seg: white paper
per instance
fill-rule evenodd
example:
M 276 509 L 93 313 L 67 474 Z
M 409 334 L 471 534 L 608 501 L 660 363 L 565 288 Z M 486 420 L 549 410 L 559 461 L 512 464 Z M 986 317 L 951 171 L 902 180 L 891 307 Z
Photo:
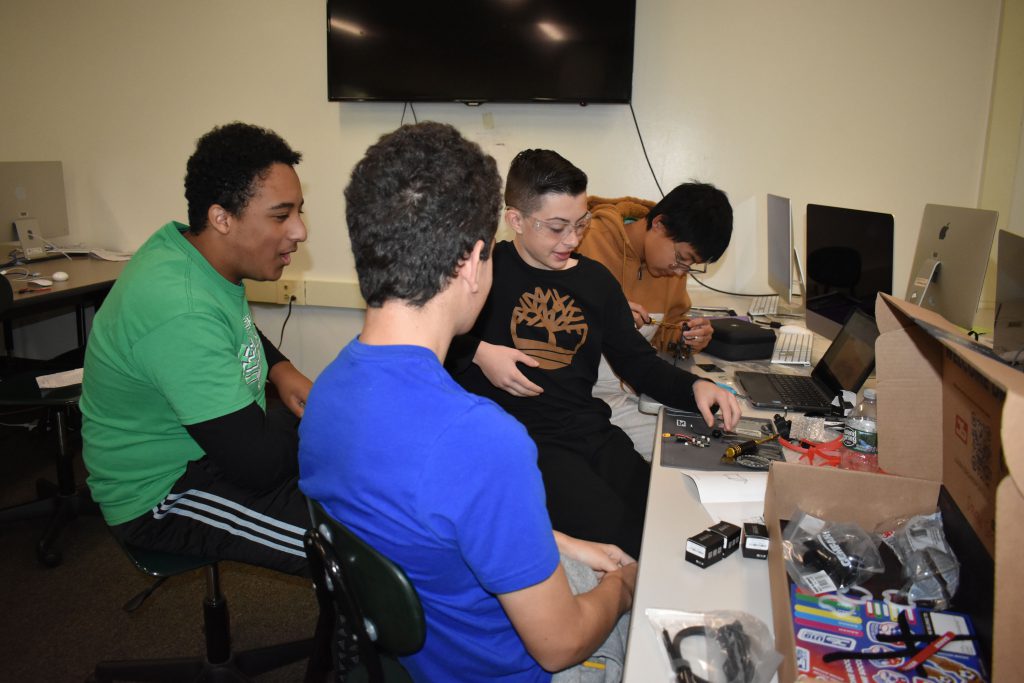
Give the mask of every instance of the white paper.
M 83 375 L 83 368 L 77 368 L 77 369 L 40 376 L 36 378 L 37 383 L 40 389 L 51 389 L 74 385 L 82 383 Z

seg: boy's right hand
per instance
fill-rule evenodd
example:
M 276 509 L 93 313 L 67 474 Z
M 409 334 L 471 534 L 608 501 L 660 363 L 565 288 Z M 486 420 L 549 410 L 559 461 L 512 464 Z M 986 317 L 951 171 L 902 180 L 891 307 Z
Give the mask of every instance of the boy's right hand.
M 473 358 L 473 362 L 478 365 L 485 376 L 495 387 L 502 389 L 514 396 L 523 397 L 533 397 L 542 393 L 543 389 L 528 379 L 518 367 L 516 363 L 523 363 L 530 367 L 537 367 L 539 362 L 517 349 L 488 343 L 481 341 Z

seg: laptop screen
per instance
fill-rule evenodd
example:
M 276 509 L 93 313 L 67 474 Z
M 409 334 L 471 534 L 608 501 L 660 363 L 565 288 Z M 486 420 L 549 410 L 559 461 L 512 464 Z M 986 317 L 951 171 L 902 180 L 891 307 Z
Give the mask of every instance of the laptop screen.
M 812 372 L 812 376 L 825 384 L 836 393 L 841 389 L 857 392 L 874 368 L 875 358 L 874 343 L 879 334 L 875 319 L 858 309 L 853 309 L 842 329 Z

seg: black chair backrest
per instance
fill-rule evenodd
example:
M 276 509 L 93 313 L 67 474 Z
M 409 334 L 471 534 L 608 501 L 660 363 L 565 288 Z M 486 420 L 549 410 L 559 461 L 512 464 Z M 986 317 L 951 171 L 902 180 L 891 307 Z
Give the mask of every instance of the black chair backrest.
M 9 280 L 4 276 L 0 276 L 0 314 L 4 313 L 12 307 L 13 301 L 13 288 Z
M 313 527 L 305 536 L 315 579 L 320 580 L 316 573 L 321 571 L 330 585 L 332 600 L 360 641 L 361 654 L 364 658 L 373 654 L 361 652 L 367 638 L 377 652 L 396 657 L 410 655 L 422 648 L 425 639 L 426 627 L 422 606 L 415 588 L 402 569 L 352 533 L 349 529 L 334 519 L 315 501 L 309 501 Z

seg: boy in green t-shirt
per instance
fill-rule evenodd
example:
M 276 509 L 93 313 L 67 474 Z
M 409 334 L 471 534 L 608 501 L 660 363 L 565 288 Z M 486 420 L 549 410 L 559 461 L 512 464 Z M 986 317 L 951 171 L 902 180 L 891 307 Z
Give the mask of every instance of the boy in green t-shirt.
M 297 487 L 297 427 L 311 383 L 255 327 L 241 280 L 277 280 L 307 232 L 300 215 L 304 198 L 294 167 L 302 157 L 273 132 L 240 122 L 216 128 L 201 138 L 187 166 L 185 186 L 190 226 L 171 221 L 162 227 L 135 254 L 96 315 L 87 348 L 82 399 L 84 455 L 91 492 L 116 536 L 132 545 L 182 554 L 243 561 L 291 573 L 307 572 L 302 537 L 309 521 L 304 499 Z M 266 410 L 264 389 L 269 378 L 288 407 Z

